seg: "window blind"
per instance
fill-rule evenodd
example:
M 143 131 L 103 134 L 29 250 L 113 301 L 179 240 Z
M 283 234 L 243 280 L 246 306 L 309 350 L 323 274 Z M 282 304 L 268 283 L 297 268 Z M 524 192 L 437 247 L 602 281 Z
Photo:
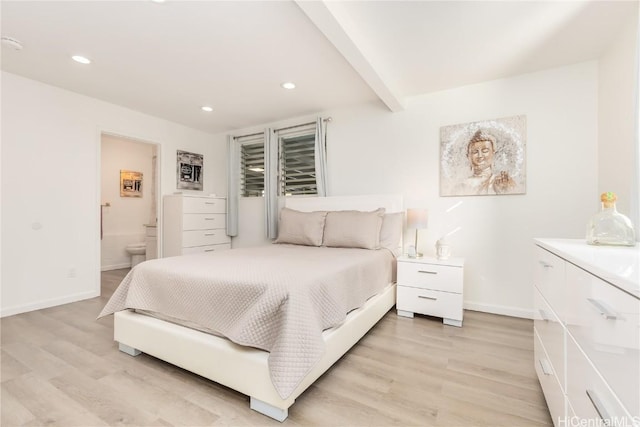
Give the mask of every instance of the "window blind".
M 296 195 L 304 195 L 317 194 L 317 190 L 315 166 L 315 135 L 312 129 L 311 133 L 300 135 L 280 138 L 280 194 L 285 196 Z
M 261 134 L 248 137 L 242 137 L 237 139 L 240 144 L 240 188 L 240 192 L 243 197 L 262 197 L 264 193 L 264 136 Z

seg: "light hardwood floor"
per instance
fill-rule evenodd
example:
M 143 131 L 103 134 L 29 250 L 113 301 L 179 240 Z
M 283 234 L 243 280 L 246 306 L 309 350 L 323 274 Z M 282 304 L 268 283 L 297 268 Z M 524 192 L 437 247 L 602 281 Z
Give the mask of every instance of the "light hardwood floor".
M 411 319 L 397 317 L 393 309 L 355 346 L 295 402 L 284 425 L 353 426 L 548 426 L 552 424 L 534 369 L 532 321 L 466 311 L 463 328 L 444 326 L 440 320 L 421 316 Z M 281 425 L 250 410 L 246 396 L 144 354 L 134 358 L 118 351 L 112 337 L 113 317 L 94 319 L 128 269 L 102 273 L 102 297 L 1 319 L 1 426 L 144 426 Z

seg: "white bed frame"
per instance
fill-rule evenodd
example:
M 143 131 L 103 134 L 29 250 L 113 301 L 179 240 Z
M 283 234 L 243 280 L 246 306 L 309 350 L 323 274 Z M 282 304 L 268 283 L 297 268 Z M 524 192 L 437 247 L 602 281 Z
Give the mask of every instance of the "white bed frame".
M 119 350 L 136 357 L 143 352 L 190 371 L 249 396 L 251 409 L 282 422 L 288 417 L 288 409 L 299 395 L 303 392 L 369 331 L 395 304 L 396 297 L 395 284 L 390 284 L 383 292 L 368 300 L 364 306 L 351 312 L 341 326 L 326 331 L 322 334 L 326 344 L 325 354 L 287 399 L 282 399 L 273 386 L 268 366 L 268 352 L 235 344 L 228 340 L 128 310 L 114 313 L 114 338 L 119 344 Z M 383 206 L 389 212 L 399 212 L 403 209 L 401 196 L 356 196 L 352 197 L 309 197 L 285 198 L 284 206 L 301 211 L 328 210 L 373 210 Z

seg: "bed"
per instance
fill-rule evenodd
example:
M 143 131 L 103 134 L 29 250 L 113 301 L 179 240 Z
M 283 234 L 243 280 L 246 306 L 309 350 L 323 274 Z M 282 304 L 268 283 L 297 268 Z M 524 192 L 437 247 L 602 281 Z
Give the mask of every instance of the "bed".
M 395 285 L 391 279 L 394 274 L 377 268 L 388 260 L 392 265 L 394 259 L 387 249 L 372 250 L 349 248 L 333 248 L 291 245 L 285 237 L 281 243 L 264 248 L 237 249 L 216 254 L 166 258 L 141 264 L 129 273 L 101 314 L 114 313 L 114 337 L 121 351 L 134 356 L 144 352 L 250 396 L 250 408 L 279 421 L 284 421 L 294 400 L 328 369 L 395 305 Z M 202 327 L 203 322 L 192 323 L 183 316 L 168 312 L 157 313 L 158 306 L 169 307 L 185 293 L 177 287 L 184 273 L 195 275 L 192 283 L 201 283 L 202 289 L 209 289 L 209 281 L 216 281 L 226 286 L 217 294 L 193 303 L 193 312 L 226 320 L 242 309 L 226 310 L 224 306 L 214 310 L 204 310 L 221 294 L 243 293 L 245 299 L 231 299 L 235 303 L 225 305 L 236 307 L 236 301 L 246 301 L 246 315 L 238 320 L 216 323 L 216 330 Z M 385 219 L 402 210 L 401 196 L 356 196 L 358 197 L 286 198 L 284 211 L 288 209 L 290 215 L 315 215 L 319 211 L 340 211 L 344 210 L 373 211 L 384 207 Z M 257 275 L 275 277 L 275 283 L 291 281 L 295 285 L 262 287 L 262 280 L 254 279 L 255 285 L 238 291 L 236 281 L 248 280 Z M 224 277 L 222 265 L 233 265 L 234 257 L 250 256 L 258 272 L 237 268 Z M 298 290 L 295 284 L 302 272 L 323 269 L 327 271 L 311 274 L 310 291 Z M 170 294 L 149 299 L 148 293 L 151 288 L 164 287 Z M 393 228 L 400 242 L 403 229 Z M 276 262 L 280 259 L 291 263 L 290 268 Z M 281 222 L 280 240 L 287 233 Z M 350 234 L 348 230 L 341 230 L 337 238 Z M 327 218 L 325 229 L 325 241 L 329 238 Z M 131 281 L 138 286 L 125 290 Z M 286 331 L 274 335 L 273 329 Z

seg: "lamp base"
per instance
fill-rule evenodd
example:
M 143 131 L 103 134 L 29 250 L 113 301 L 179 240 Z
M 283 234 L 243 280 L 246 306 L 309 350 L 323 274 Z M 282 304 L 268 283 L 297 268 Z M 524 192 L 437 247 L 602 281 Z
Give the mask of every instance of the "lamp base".
M 415 232 L 415 240 L 414 245 L 409 247 L 409 250 L 408 257 L 418 259 L 423 257 L 423 254 L 418 252 L 417 250 L 418 246 L 418 229 L 416 229 Z

